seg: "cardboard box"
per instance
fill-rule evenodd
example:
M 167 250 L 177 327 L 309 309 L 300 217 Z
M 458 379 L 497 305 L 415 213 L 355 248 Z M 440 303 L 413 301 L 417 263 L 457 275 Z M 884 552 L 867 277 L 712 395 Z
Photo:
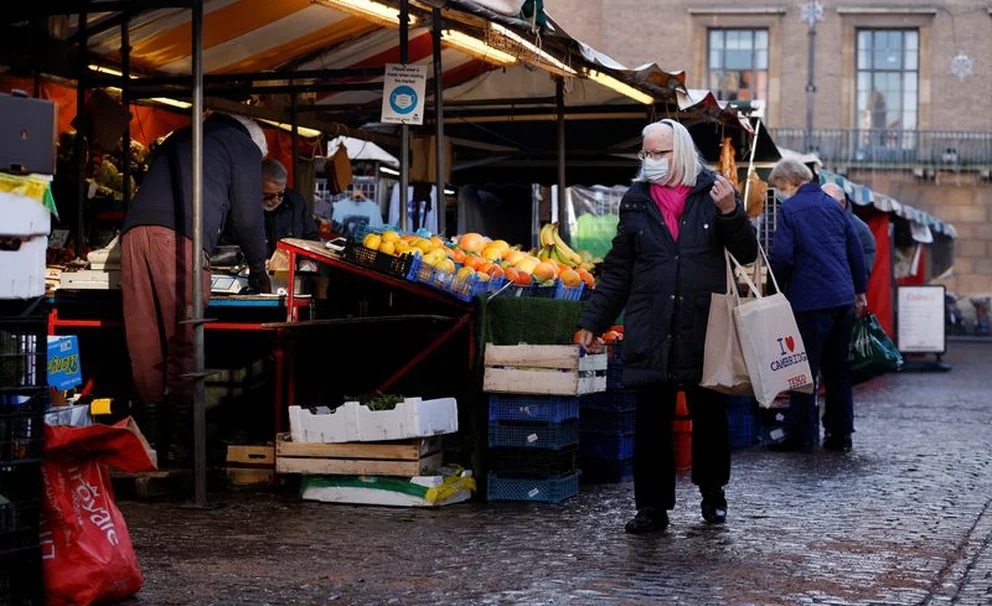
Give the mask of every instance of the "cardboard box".
M 59 390 L 65 390 L 72 389 L 82 384 L 81 365 L 77 335 L 70 336 L 49 336 L 47 349 L 48 363 L 47 374 L 49 386 Z
M 426 400 L 419 398 L 407 398 L 392 410 L 374 411 L 357 402 L 347 402 L 333 411 L 325 407 L 319 407 L 316 413 L 299 406 L 290 406 L 289 411 L 292 442 L 309 442 L 332 443 L 384 441 L 433 436 L 458 432 L 457 401 L 453 398 Z
M 12 237 L 0 236 L 0 299 L 16 299 L 38 297 L 45 294 L 46 257 L 48 241 L 48 235 L 37 235 L 28 237 Z

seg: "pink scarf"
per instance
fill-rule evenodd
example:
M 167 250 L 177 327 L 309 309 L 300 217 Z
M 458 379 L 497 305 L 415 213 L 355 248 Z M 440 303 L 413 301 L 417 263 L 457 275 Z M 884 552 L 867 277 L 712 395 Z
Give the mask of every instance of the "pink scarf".
M 659 209 L 672 236 L 673 240 L 677 241 L 679 237 L 679 221 L 685 209 L 687 197 L 691 190 L 690 186 L 682 185 L 670 187 L 654 184 L 650 184 L 650 194 Z

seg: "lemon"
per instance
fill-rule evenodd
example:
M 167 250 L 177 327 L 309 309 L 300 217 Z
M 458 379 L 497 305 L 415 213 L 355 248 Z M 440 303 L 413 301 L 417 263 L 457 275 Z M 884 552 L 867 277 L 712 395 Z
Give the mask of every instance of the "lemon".
M 401 239 L 394 242 L 395 249 L 397 254 L 403 254 L 408 252 L 412 249 L 409 243 Z
M 389 255 L 395 255 L 396 252 L 395 241 L 387 241 L 383 240 L 380 244 L 378 250 L 380 252 Z
M 379 234 L 371 233 L 367 234 L 363 241 L 363 246 L 370 249 L 375 250 L 379 250 L 380 245 L 382 240 Z
M 449 258 L 444 258 L 438 263 L 437 268 L 449 274 L 454 273 L 455 269 L 455 265 L 453 261 Z
M 393 230 L 387 230 L 383 232 L 381 237 L 383 242 L 395 242 L 400 240 L 400 234 Z
M 457 271 L 456 278 L 459 280 L 465 280 L 474 275 L 476 271 L 470 267 L 463 267 Z
M 424 239 L 420 239 L 413 243 L 413 246 L 421 250 L 425 254 L 434 251 L 433 246 L 429 240 Z

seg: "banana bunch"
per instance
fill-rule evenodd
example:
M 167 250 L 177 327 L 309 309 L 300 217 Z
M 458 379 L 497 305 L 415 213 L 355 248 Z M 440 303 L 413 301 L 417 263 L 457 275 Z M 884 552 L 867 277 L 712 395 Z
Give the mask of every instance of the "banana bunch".
M 587 263 L 583 257 L 568 246 L 562 239 L 558 231 L 558 223 L 548 223 L 543 226 L 539 235 L 539 243 L 541 247 L 537 257 L 543 261 L 553 260 L 574 268 L 582 267 Z M 592 267 L 583 267 L 587 270 Z

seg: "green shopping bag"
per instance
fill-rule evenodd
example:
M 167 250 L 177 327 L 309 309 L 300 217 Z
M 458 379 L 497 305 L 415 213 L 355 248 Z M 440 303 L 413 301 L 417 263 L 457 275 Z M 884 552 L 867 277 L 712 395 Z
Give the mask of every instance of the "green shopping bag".
M 863 316 L 855 319 L 852 328 L 851 341 L 848 358 L 852 375 L 854 382 L 860 382 L 875 376 L 889 372 L 900 371 L 903 365 L 903 358 L 898 350 L 872 313 L 868 313 Z

